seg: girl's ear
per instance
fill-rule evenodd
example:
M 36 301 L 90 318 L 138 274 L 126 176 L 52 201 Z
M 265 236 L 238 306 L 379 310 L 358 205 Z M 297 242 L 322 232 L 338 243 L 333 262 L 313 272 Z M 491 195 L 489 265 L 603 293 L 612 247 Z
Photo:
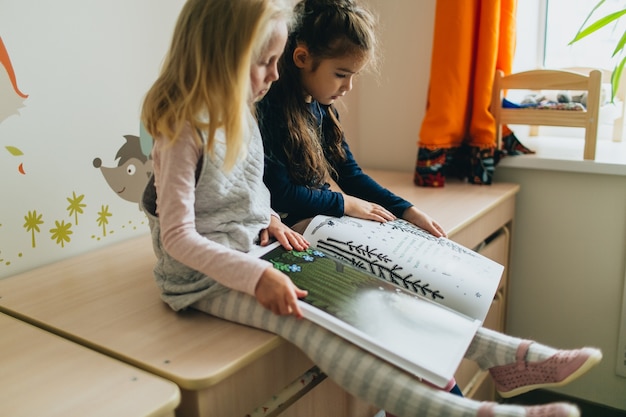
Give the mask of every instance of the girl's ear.
M 305 68 L 310 58 L 309 50 L 304 46 L 297 46 L 294 50 L 292 55 L 294 63 L 297 67 L 301 69 Z

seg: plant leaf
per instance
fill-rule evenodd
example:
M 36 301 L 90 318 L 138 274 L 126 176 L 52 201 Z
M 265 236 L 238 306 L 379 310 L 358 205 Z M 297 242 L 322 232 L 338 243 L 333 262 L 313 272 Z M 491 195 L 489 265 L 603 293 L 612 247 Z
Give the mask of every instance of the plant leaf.
M 604 3 L 605 3 L 605 0 L 600 0 L 593 8 L 587 16 L 579 28 L 575 37 L 576 38 L 577 38 L 591 17 L 598 8 Z M 573 40 L 570 44 L 574 42 Z
M 5 148 L 14 156 L 19 156 L 23 155 L 23 152 L 19 149 L 13 146 L 6 146 Z
M 612 103 L 619 88 L 622 74 L 624 67 L 626 63 L 626 57 L 624 57 L 615 67 L 612 74 L 611 81 L 612 93 L 611 98 Z M 623 102 L 622 105 L 626 105 Z M 626 87 L 622 86 L 624 89 Z
M 568 45 L 571 45 L 576 42 L 595 32 L 609 24 L 617 20 L 621 17 L 626 14 L 626 8 L 617 12 L 612 13 L 606 16 L 599 19 L 590 25 L 586 28 L 579 31 L 575 37 L 570 41 Z
M 614 57 L 623 50 L 624 46 L 626 43 L 626 30 L 624 33 L 617 44 L 612 54 L 612 57 Z

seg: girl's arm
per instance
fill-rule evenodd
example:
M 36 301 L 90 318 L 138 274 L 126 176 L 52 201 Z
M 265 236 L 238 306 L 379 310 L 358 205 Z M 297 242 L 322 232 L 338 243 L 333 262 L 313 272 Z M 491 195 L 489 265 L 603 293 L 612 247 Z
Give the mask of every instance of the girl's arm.
M 260 245 L 265 246 L 270 243 L 270 238 L 275 238 L 285 249 L 290 250 L 294 249 L 298 251 L 302 251 L 308 248 L 309 242 L 299 233 L 290 228 L 284 224 L 282 222 L 279 216 L 275 213 L 273 213 L 270 220 L 270 224 L 267 229 L 262 230 L 260 234 Z
M 337 177 L 336 181 L 340 188 L 347 194 L 372 203 L 382 206 L 398 218 L 402 218 L 403 214 L 413 204 L 408 201 L 396 195 L 389 190 L 383 187 L 368 175 L 364 173 L 356 161 L 345 139 L 342 144 L 344 150 L 346 154 L 346 160 L 339 164 L 336 164 L 335 169 L 337 173 Z
M 442 226 L 428 215 L 414 206 L 410 206 L 404 213 L 402 217 L 405 220 L 429 232 L 433 235 L 437 237 L 447 237 L 447 234 Z
M 341 193 L 332 191 L 328 185 L 318 188 L 313 188 L 294 183 L 291 179 L 286 164 L 286 157 L 282 151 L 276 150 L 271 157 L 266 157 L 265 164 L 264 181 L 270 190 L 273 209 L 281 213 L 288 213 L 294 218 L 299 220 L 321 214 L 339 217 L 344 214 L 344 201 Z
M 383 187 L 362 171 L 353 156 L 345 139 L 343 145 L 347 157 L 343 164 L 336 167 L 338 175 L 337 184 L 350 196 L 346 196 L 346 213 L 358 217 L 380 221 L 386 221 L 391 220 L 390 215 L 401 218 L 418 226 L 437 237 L 443 237 L 447 236 L 443 228 L 432 218 L 409 202 L 396 195 L 389 190 Z
M 264 272 L 259 281 L 255 292 L 255 296 L 262 305 L 276 314 L 283 315 L 293 315 L 302 319 L 302 312 L 297 302 L 298 298 L 306 297 L 307 291 L 297 288 L 293 283 L 288 276 L 272 267 L 268 267 Z

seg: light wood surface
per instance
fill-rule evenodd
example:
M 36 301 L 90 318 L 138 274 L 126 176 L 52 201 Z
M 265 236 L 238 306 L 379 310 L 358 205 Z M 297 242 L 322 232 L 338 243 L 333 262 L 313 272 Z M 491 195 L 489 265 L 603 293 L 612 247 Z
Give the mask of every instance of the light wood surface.
M 12 277 L 0 280 L 0 310 L 120 359 L 165 377 L 188 389 L 200 389 L 214 384 L 272 350 L 283 340 L 272 334 L 215 318 L 195 311 L 188 311 L 177 314 L 161 301 L 152 273 L 155 260 L 149 235 L 135 238 Z
M 179 417 L 240 417 L 253 410 L 313 365 L 303 353 L 276 335 L 219 319 L 194 311 L 175 313 L 161 301 L 151 272 L 155 261 L 148 235 L 113 245 L 9 278 L 0 280 L 0 310 L 74 341 L 168 379 L 180 385 L 182 400 L 175 414 Z M 367 417 L 373 414 L 369 406 L 345 393 L 332 384 L 323 383 L 286 412 L 285 417 L 297 417 L 296 411 L 314 409 L 328 417 Z
M 0 281 L 0 311 L 16 317 L 110 356 L 175 382 L 180 387 L 182 400 L 175 414 L 179 417 L 240 417 L 265 401 L 313 365 L 300 351 L 276 335 L 216 318 L 193 310 L 176 313 L 161 301 L 152 273 L 155 260 L 149 236 L 145 235 L 17 275 Z
M 161 301 L 151 272 L 155 261 L 149 236 L 144 235 L 63 261 L 0 280 L 0 310 L 79 343 L 175 382 L 181 389 L 182 401 L 175 414 L 179 417 L 220 417 L 241 416 L 255 408 L 313 365 L 300 351 L 276 335 L 222 320 L 194 311 L 175 313 Z M 480 186 L 451 181 L 439 189 L 415 187 L 410 172 L 367 171 L 381 184 L 411 201 L 437 219 L 447 230 L 452 239 L 472 249 L 513 218 L 515 196 L 519 187 L 510 183 Z M 331 381 L 325 381 L 286 411 L 285 417 L 319 414 L 328 417 L 369 417 L 374 409 L 344 392 Z
M 0 314 L 0 415 L 8 417 L 67 417 L 71 416 L 92 417 L 161 417 L 174 416 L 174 411 L 180 400 L 179 388 L 173 383 L 101 354 L 4 314 Z

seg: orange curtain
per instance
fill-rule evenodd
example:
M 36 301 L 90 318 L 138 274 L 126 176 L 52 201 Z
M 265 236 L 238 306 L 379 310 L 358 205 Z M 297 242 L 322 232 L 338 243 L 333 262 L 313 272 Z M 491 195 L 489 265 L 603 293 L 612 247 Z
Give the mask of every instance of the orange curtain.
M 417 169 L 424 168 L 423 173 L 435 174 L 441 183 L 429 184 L 416 176 L 417 185 L 443 186 L 443 173 L 434 170 L 455 163 L 455 156 L 460 149 L 465 149 L 463 162 L 456 163 L 467 165 L 468 155 L 470 162 L 482 164 L 496 152 L 495 123 L 489 109 L 491 98 L 491 90 L 496 69 L 500 69 L 509 74 L 511 70 L 515 46 L 515 22 L 516 0 L 437 0 L 431 70 L 427 109 L 419 134 Z M 474 171 L 466 175 L 472 182 L 489 183 L 473 176 Z

